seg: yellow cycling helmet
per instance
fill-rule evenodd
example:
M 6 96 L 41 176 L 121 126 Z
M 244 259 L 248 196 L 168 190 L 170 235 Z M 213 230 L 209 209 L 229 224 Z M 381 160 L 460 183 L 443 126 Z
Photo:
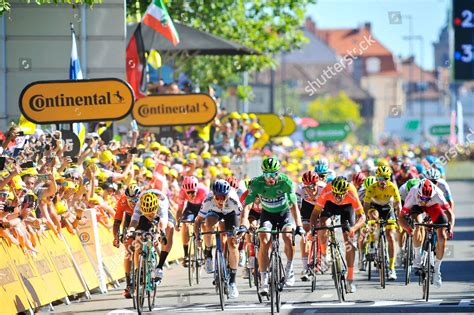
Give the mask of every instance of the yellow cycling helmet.
M 331 185 L 331 189 L 334 194 L 336 194 L 340 195 L 344 194 L 348 191 L 349 187 L 349 183 L 346 178 L 342 176 L 338 176 L 332 181 Z
M 383 166 L 378 166 L 376 170 L 376 176 L 377 178 L 381 177 L 388 179 L 391 177 L 392 173 L 392 172 L 389 166 L 381 165 Z
M 143 215 L 144 214 L 149 214 L 156 213 L 158 209 L 159 205 L 159 199 L 157 195 L 155 193 L 151 192 L 145 192 L 140 198 L 140 209 Z

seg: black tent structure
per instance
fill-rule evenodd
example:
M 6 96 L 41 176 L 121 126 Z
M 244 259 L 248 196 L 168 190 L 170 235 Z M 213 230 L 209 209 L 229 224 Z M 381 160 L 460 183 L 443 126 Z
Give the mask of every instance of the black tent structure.
M 230 41 L 182 24 L 177 22 L 173 22 L 180 38 L 180 43 L 175 46 L 165 38 L 154 31 L 154 30 L 143 24 L 141 29 L 146 52 L 155 49 L 161 54 L 168 55 L 180 55 L 182 54 L 195 56 L 196 55 L 259 55 L 259 53 L 253 49 L 246 47 L 234 42 Z M 138 24 L 127 24 L 127 43 L 128 43 Z

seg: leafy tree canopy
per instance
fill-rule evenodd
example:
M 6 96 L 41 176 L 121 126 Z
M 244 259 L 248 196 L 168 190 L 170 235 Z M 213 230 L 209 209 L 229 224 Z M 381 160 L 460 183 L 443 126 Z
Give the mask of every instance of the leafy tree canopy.
M 349 122 L 357 127 L 361 125 L 363 121 L 360 115 L 360 106 L 347 96 L 346 92 L 340 92 L 338 96 L 332 97 L 319 98 L 310 103 L 308 106 L 307 114 L 318 121 L 325 123 L 340 123 Z

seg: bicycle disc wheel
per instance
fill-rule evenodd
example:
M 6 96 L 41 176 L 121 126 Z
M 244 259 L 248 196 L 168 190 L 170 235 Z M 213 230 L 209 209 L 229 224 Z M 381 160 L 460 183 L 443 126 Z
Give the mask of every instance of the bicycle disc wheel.
M 378 264 L 379 272 L 380 284 L 382 288 L 385 288 L 385 277 L 386 273 L 385 266 L 385 250 L 383 238 L 384 237 L 380 237 L 379 240 L 379 249 L 378 247 L 379 259 Z
M 187 243 L 191 246 L 188 246 L 188 280 L 189 286 L 193 287 L 195 268 L 195 263 L 194 265 L 195 259 L 195 252 L 194 247 L 195 241 L 194 236 L 192 236 L 189 243 Z
M 427 257 L 426 262 L 425 269 L 426 269 L 424 281 L 424 291 L 423 293 L 425 301 L 428 302 L 429 298 L 429 289 L 432 275 L 431 272 L 431 250 L 432 252 L 431 241 L 428 245 Z
M 136 302 L 137 310 L 138 314 L 142 314 L 144 302 L 145 298 L 146 278 L 147 271 L 143 256 L 140 254 L 138 266 L 137 276 L 136 289 Z
M 222 311 L 224 311 L 225 307 L 224 287 L 223 278 L 224 278 L 223 271 L 222 255 L 218 253 L 216 256 L 216 268 L 217 273 L 215 281 L 217 281 L 216 286 L 218 287 L 218 291 L 220 300 L 220 306 Z
M 411 236 L 408 235 L 406 239 L 405 254 L 404 260 L 405 274 L 405 285 L 408 285 L 410 282 L 411 271 L 412 267 L 412 263 L 413 251 L 412 247 Z

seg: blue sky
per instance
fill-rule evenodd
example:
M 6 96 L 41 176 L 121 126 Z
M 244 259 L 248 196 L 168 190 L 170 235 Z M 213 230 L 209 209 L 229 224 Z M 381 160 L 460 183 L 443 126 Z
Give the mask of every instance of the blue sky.
M 409 55 L 409 42 L 402 37 L 408 35 L 409 31 L 408 20 L 403 18 L 403 15 L 411 15 L 413 20 L 413 34 L 424 36 L 424 50 L 423 67 L 427 69 L 434 69 L 433 47 L 432 43 L 437 41 L 441 28 L 445 25 L 448 8 L 451 0 L 318 0 L 317 4 L 310 6 L 306 15 L 313 17 L 318 28 L 350 28 L 362 25 L 366 22 L 371 22 L 373 33 L 376 39 L 389 49 L 397 56 L 401 54 L 404 58 Z M 391 24 L 389 18 L 389 12 L 400 12 L 402 19 L 400 24 Z M 413 47 L 417 63 L 420 61 L 420 41 L 413 41 Z

